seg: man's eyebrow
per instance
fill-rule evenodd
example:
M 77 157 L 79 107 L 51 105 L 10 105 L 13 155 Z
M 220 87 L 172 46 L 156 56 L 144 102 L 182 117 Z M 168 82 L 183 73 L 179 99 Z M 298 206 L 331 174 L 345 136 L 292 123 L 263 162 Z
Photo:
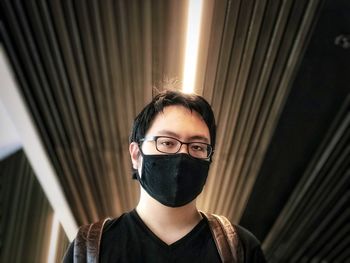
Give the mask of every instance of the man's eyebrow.
M 204 142 L 209 144 L 209 139 L 203 136 L 197 135 L 195 136 L 193 136 L 189 138 L 189 141 L 194 141 L 198 140 L 200 141 L 204 141 Z
M 196 136 L 192 136 L 187 139 L 187 141 L 196 141 L 194 140 L 204 141 L 204 142 L 209 144 L 209 139 L 204 136 L 198 135 L 194 135 Z M 180 138 L 179 134 L 176 133 L 168 130 L 163 130 L 159 131 L 159 133 L 165 136 L 169 136 L 177 138 Z

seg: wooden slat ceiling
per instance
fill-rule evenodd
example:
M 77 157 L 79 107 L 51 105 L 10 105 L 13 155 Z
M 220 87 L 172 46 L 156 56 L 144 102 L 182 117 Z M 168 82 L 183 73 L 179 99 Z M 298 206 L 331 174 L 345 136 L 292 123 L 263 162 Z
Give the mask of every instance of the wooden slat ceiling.
M 209 50 L 218 51 L 209 53 L 206 70 L 203 93 L 211 102 L 215 111 L 218 124 L 218 145 L 215 156 L 219 161 L 213 163 L 209 180 L 202 203 L 204 209 L 229 215 L 232 220 L 236 221 L 240 218 L 253 185 L 259 168 L 285 99 L 297 64 L 299 60 L 316 10 L 319 2 L 287 1 L 277 3 L 273 1 L 229 1 L 227 6 L 215 6 L 213 17 L 214 30 L 210 39 Z
M 156 93 L 155 85 L 159 91 L 164 88 L 163 79 L 172 81 L 182 78 L 185 28 L 187 20 L 187 1 L 57 1 L 19 1 L 1 0 L 0 4 L 2 41 L 12 62 L 18 81 L 74 214 L 79 224 L 95 221 L 106 216 L 116 216 L 134 207 L 138 199 L 138 182 L 131 180 L 131 165 L 128 152 L 128 138 L 132 121 L 138 112 Z M 201 209 L 228 216 L 234 223 L 240 220 L 252 190 L 276 125 L 321 9 L 323 1 L 315 0 L 308 1 L 298 0 L 273 1 L 233 0 L 219 1 L 205 1 L 203 18 L 196 92 L 202 94 L 213 106 L 218 124 L 217 145 L 207 184 L 198 204 Z M 272 242 L 265 246 L 267 250 L 276 244 Z
M 130 179 L 130 162 L 128 152 L 128 137 L 131 124 L 136 114 L 152 96 L 152 84 L 154 79 L 159 80 L 163 75 L 176 76 L 182 64 L 182 48 L 177 43 L 183 43 L 184 25 L 176 21 L 186 21 L 185 16 L 186 2 L 173 1 L 165 5 L 164 1 L 138 3 L 125 1 L 97 3 L 92 1 L 84 3 L 69 1 L 25 1 L 21 2 L 1 1 L 3 15 L 7 28 L 3 30 L 4 43 L 8 43 L 9 52 L 12 56 L 23 91 L 63 187 L 79 224 L 95 220 L 107 215 L 115 216 L 134 206 L 137 199 L 137 184 Z M 168 58 L 167 53 L 172 53 Z
M 85 223 L 107 215 L 114 216 L 132 208 L 137 202 L 138 184 L 130 180 L 130 162 L 128 152 L 128 137 L 132 121 L 136 114 L 152 96 L 152 85 L 164 79 L 181 77 L 187 1 L 115 1 L 100 2 L 94 1 L 26 1 L 20 2 L 4 1 L 2 5 L 8 29 L 5 33 L 5 43 L 12 41 L 8 46 L 17 66 L 18 75 L 22 77 L 22 87 L 48 151 L 78 222 Z M 306 5 L 305 1 L 284 1 L 277 5 L 271 1 L 218 1 L 211 4 L 211 24 L 203 30 L 209 33 L 208 54 L 202 70 L 204 74 L 202 94 L 210 101 L 215 111 L 218 125 L 218 144 L 214 159 L 221 160 L 213 163 L 205 193 L 198 204 L 205 210 L 226 214 L 235 222 L 239 219 L 255 179 L 261 161 L 288 89 L 288 84 L 300 55 L 317 6 L 317 0 Z

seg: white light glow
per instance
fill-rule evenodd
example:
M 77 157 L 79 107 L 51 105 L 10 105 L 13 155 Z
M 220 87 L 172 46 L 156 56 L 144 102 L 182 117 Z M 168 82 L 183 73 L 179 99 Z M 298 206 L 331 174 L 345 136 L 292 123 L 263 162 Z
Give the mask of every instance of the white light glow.
M 199 44 L 200 30 L 202 11 L 202 0 L 189 0 L 188 18 L 187 25 L 186 44 L 184 65 L 183 78 L 183 91 L 186 93 L 190 93 L 194 91 L 195 84 L 197 63 Z
M 23 146 L 24 151 L 45 194 L 68 237 L 71 242 L 74 238 L 78 228 L 69 205 L 65 197 L 63 190 L 52 165 L 46 154 L 45 150 L 32 119 L 16 83 L 12 73 L 6 56 L 2 46 L 0 44 L 0 99 L 7 111 L 17 131 Z
M 14 125 L 9 115 L 6 110 L 5 106 L 3 104 L 0 99 L 0 161 L 10 155 L 19 150 L 22 146 L 20 139 L 20 138 Z
M 59 223 L 58 219 L 54 213 L 51 229 L 50 242 L 48 254 L 48 258 L 47 262 L 49 263 L 53 262 L 52 263 L 56 262 L 56 258 L 57 246 L 59 230 Z

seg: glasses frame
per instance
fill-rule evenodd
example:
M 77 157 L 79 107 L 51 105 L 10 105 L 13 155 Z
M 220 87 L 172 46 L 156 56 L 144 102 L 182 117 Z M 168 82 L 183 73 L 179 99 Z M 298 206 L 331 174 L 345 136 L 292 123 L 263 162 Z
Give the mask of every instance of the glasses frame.
M 143 154 L 142 149 L 142 143 L 148 141 L 154 141 L 156 150 L 161 153 L 172 154 L 177 154 L 181 149 L 182 145 L 187 145 L 187 152 L 192 158 L 204 160 L 210 160 L 212 155 L 214 151 L 212 146 L 210 144 L 198 141 L 187 142 L 183 142 L 176 138 L 168 136 L 147 136 L 139 140 L 138 144 L 141 151 Z M 175 140 L 179 142 L 180 143 L 180 147 L 179 148 L 175 153 L 171 153 L 158 150 L 157 141 L 159 138 L 167 138 Z M 190 154 L 189 147 L 190 144 L 194 144 L 192 143 L 199 143 L 203 144 L 207 146 L 207 149 L 210 149 L 210 152 L 209 152 L 207 157 L 203 158 L 196 157 Z

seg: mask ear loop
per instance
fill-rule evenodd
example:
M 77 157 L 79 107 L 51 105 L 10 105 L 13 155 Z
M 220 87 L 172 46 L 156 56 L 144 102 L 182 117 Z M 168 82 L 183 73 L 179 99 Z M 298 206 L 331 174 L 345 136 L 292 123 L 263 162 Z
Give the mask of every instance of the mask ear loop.
M 132 179 L 137 180 L 141 183 L 139 184 L 143 184 L 141 182 L 141 178 L 139 173 L 138 170 L 139 169 L 132 168 Z M 139 150 L 139 154 L 143 157 L 144 155 L 142 151 L 141 145 L 143 144 L 140 142 L 137 143 Z
M 214 149 L 213 149 L 208 161 L 209 161 L 211 164 L 213 160 L 212 160 L 214 153 Z
M 140 184 L 142 188 L 146 189 L 139 173 L 138 169 L 134 169 L 134 171 L 133 175 L 136 180 L 138 180 L 138 181 Z M 144 155 L 140 147 L 139 146 L 140 151 L 140 155 L 143 157 Z M 144 162 L 142 162 L 141 173 L 143 169 Z

